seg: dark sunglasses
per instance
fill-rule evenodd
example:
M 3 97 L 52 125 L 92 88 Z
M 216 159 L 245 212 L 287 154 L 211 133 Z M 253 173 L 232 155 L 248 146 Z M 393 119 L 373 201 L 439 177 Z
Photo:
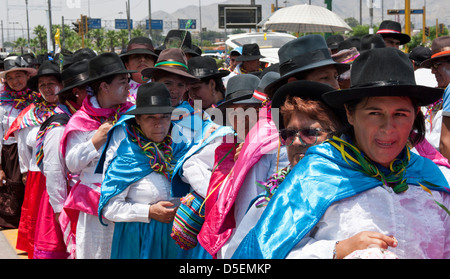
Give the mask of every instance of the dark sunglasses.
M 327 130 L 319 128 L 304 128 L 299 130 L 293 129 L 282 129 L 280 132 L 280 136 L 284 145 L 288 146 L 292 145 L 295 140 L 296 137 L 298 137 L 302 145 L 309 146 L 315 145 L 317 143 L 318 137 L 322 136 L 323 134 L 327 134 L 331 132 L 331 130 Z

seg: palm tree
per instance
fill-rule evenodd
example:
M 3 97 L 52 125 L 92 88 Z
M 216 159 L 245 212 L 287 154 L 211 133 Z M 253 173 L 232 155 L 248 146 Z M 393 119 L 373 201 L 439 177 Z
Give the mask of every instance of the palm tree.
M 105 37 L 106 32 L 105 32 L 104 28 L 99 28 L 101 29 L 95 29 L 89 30 L 87 36 L 94 45 L 95 42 L 95 50 L 101 53 L 102 52 L 104 47 Z
M 24 53 L 24 47 L 26 47 L 28 42 L 27 39 L 21 37 L 17 39 L 14 43 L 14 47 L 16 48 L 20 48 L 21 52 L 21 55 L 25 54 Z
M 142 29 L 133 29 L 132 32 L 132 38 L 139 37 L 147 37 L 146 32 Z
M 110 51 L 113 52 L 114 52 L 115 46 L 117 45 L 118 41 L 117 34 L 115 30 L 110 30 L 106 32 L 106 44 L 109 45 Z
M 46 42 L 47 33 L 45 27 L 41 25 L 37 25 L 33 30 L 33 34 L 36 35 L 39 41 L 40 46 L 42 50 L 47 48 L 46 47 L 47 41 Z
M 119 41 L 120 46 L 121 44 L 121 49 L 122 49 L 126 48 L 129 40 L 128 31 L 129 30 L 122 29 L 120 30 L 119 31 L 117 37 Z

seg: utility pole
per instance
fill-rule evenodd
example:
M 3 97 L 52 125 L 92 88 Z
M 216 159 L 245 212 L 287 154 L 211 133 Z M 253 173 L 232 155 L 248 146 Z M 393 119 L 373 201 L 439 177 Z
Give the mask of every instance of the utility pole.
M 127 11 L 127 17 L 128 31 L 128 35 L 130 41 L 131 39 L 131 29 L 130 12 L 130 0 L 128 0 L 127 5 L 126 3 Z M 149 23 L 150 25 L 150 22 Z
M 27 37 L 28 47 L 30 47 L 30 33 L 29 20 L 28 5 L 28 0 L 25 0 L 26 7 L 26 11 L 27 25 Z
M 200 32 L 200 47 L 202 47 L 202 23 L 201 8 L 201 0 L 199 0 L 199 16 Z
M 426 8 L 427 7 L 423 6 L 423 24 L 422 39 L 422 43 L 425 44 L 426 42 L 426 36 L 425 32 L 426 28 Z
M 148 0 L 148 13 L 149 17 L 148 15 L 149 25 L 149 38 L 152 39 L 152 26 L 151 22 L 152 24 L 151 8 L 151 0 Z
M 48 9 L 49 23 L 50 37 L 52 37 L 52 21 L 51 4 L 51 0 L 48 0 Z M 54 38 L 51 38 L 52 46 L 53 46 L 53 50 L 55 49 L 55 45 Z

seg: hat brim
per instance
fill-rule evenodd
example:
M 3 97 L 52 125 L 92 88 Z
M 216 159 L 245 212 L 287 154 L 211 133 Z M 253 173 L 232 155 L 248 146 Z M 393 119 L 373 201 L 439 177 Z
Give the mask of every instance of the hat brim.
M 170 106 L 156 106 L 152 107 L 146 107 L 136 108 L 125 113 L 123 114 L 128 115 L 140 115 L 159 114 L 169 114 L 173 112 L 175 108 Z
M 153 57 L 155 61 L 157 60 L 158 56 L 157 54 L 148 49 L 140 48 L 136 48 L 138 49 L 133 49 L 123 54 L 119 55 L 119 57 L 123 60 L 127 58 L 129 56 L 135 54 L 145 54 L 150 55 Z
M 229 75 L 231 72 L 227 70 L 219 70 L 219 72 L 214 74 L 201 76 L 195 76 L 196 78 L 201 80 L 205 79 L 209 79 L 222 78 Z
M 1 72 L 0 74 L 0 78 L 5 78 L 7 74 L 16 71 L 23 71 L 28 73 L 32 76 L 36 75 L 37 74 L 37 70 L 32 68 L 14 68 L 9 70 Z
M 89 84 L 102 79 L 110 76 L 122 74 L 127 74 L 136 73 L 139 71 L 129 70 L 121 70 L 114 72 L 110 72 L 106 74 L 96 77 L 87 79 L 83 84 Z M 79 84 L 78 86 L 80 86 Z
M 424 60 L 420 65 L 420 67 L 425 68 L 431 68 L 432 62 L 434 60 L 444 57 L 446 57 L 450 56 L 450 53 L 445 53 L 447 54 L 438 55 L 440 56 L 435 56 L 435 57 Z
M 291 77 L 299 73 L 317 68 L 331 65 L 335 65 L 337 70 L 338 74 L 339 75 L 351 69 L 351 64 L 338 63 L 331 59 L 324 60 L 314 63 L 308 65 L 294 70 L 288 73 L 266 86 L 265 91 L 269 98 L 271 99 L 276 90 L 281 86 L 287 83 L 287 80 Z
M 141 71 L 141 75 L 144 77 L 146 77 L 151 78 L 156 71 L 163 71 L 172 74 L 174 74 L 182 76 L 186 78 L 190 81 L 195 81 L 199 80 L 198 78 L 182 70 L 170 67 L 166 67 L 162 66 L 160 67 L 153 67 L 144 69 Z
M 417 101 L 417 105 L 422 106 L 426 106 L 435 102 L 441 98 L 444 92 L 443 89 L 417 85 L 388 85 L 384 86 L 360 87 L 333 91 L 323 94 L 322 98 L 328 105 L 334 108 L 342 109 L 347 102 L 368 97 L 378 97 L 385 96 L 396 97 L 401 96 L 413 98 Z
M 402 45 L 406 44 L 411 41 L 411 37 L 409 35 L 401 33 L 376 33 L 383 37 L 383 39 L 386 37 L 391 37 L 399 40 L 400 41 L 400 45 Z
M 47 74 L 35 75 L 33 76 L 28 80 L 27 85 L 31 90 L 38 91 L 38 81 L 40 77 L 47 76 L 52 76 L 56 77 L 59 82 L 63 81 L 60 73 L 45 73 Z
M 251 99 L 253 96 L 254 91 L 252 90 L 242 90 L 239 95 L 231 99 L 225 101 L 221 103 L 217 106 L 217 108 L 222 109 L 224 109 L 240 101 L 248 99 Z
M 265 56 L 259 55 L 248 56 L 244 55 L 241 55 L 236 58 L 236 61 L 241 62 L 257 60 L 263 58 L 265 58 Z

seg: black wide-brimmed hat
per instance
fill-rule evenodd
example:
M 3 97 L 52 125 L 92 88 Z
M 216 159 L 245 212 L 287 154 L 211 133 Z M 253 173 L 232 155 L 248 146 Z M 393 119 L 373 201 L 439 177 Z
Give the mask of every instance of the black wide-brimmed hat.
M 251 44 L 244 44 L 242 47 L 242 54 L 236 58 L 236 61 L 242 62 L 245 61 L 250 61 L 257 60 L 261 58 L 263 58 L 265 57 L 261 55 L 259 46 L 255 43 Z
M 272 118 L 276 120 L 278 116 L 279 121 L 275 121 L 279 130 L 284 128 L 284 121 L 282 115 L 275 108 L 280 109 L 280 107 L 284 105 L 285 101 L 290 97 L 299 97 L 305 99 L 319 101 L 323 102 L 322 95 L 328 92 L 334 91 L 335 89 L 327 84 L 316 82 L 304 80 L 297 81 L 291 82 L 280 87 L 275 93 L 272 99 L 272 105 L 271 103 L 273 117 Z M 273 114 L 280 114 L 276 115 Z
M 245 99 L 249 99 L 253 97 L 254 90 L 257 89 L 260 82 L 260 79 L 254 75 L 248 74 L 242 74 L 231 77 L 228 81 L 224 101 L 218 105 L 218 109 L 224 109 L 229 106 L 237 102 Z
M 218 70 L 217 63 L 213 58 L 206 56 L 198 56 L 196 57 L 192 57 L 188 62 L 188 72 L 197 78 L 202 79 L 221 78 L 226 76 L 230 74 L 230 71 L 226 70 Z
M 136 108 L 125 113 L 127 115 L 134 115 L 157 114 L 164 114 L 171 113 L 175 108 L 171 106 L 170 99 L 170 93 L 166 86 L 162 83 L 156 82 L 152 82 L 141 85 L 138 89 L 136 99 Z
M 430 68 L 432 64 L 432 61 L 442 57 L 446 57 L 450 56 L 450 36 L 442 36 L 444 37 L 439 37 L 434 40 L 433 41 L 431 47 L 431 57 L 428 59 L 422 62 L 420 66 L 426 68 Z
M 6 58 L 3 60 L 4 69 L 5 70 L 0 73 L 0 78 L 5 78 L 7 74 L 16 71 L 23 71 L 29 73 L 31 76 L 36 75 L 37 71 L 36 69 L 32 68 L 29 64 L 23 57 L 19 56 L 11 56 Z
M 362 51 L 374 48 L 379 48 L 386 47 L 386 45 L 383 38 L 380 34 L 368 34 L 361 37 L 361 51 Z
M 125 53 L 120 55 L 120 58 L 125 62 L 128 57 L 129 56 L 135 54 L 144 54 L 152 56 L 155 62 L 158 58 L 158 56 L 155 52 L 155 51 L 152 40 L 148 38 L 144 37 L 135 37 L 129 41 L 127 48 Z
M 380 24 L 379 29 L 376 34 L 380 34 L 383 38 L 390 37 L 400 40 L 400 45 L 403 45 L 409 42 L 411 39 L 409 35 L 402 33 L 402 29 L 401 24 L 395 21 L 387 20 L 385 20 Z
M 29 88 L 34 91 L 38 91 L 38 82 L 40 77 L 47 76 L 54 76 L 60 83 L 61 81 L 61 74 L 59 66 L 57 63 L 49 60 L 47 60 L 43 62 L 43 63 L 39 68 L 37 74 L 29 79 L 27 83 L 28 88 Z
M 72 64 L 68 67 L 62 71 L 61 75 L 62 79 L 63 89 L 56 94 L 63 94 L 70 91 L 74 88 L 84 85 L 88 81 L 89 77 L 88 64 L 89 66 L 89 60 L 85 59 L 80 61 L 79 61 Z
M 141 73 L 143 77 L 149 77 L 151 78 L 155 71 L 161 71 L 182 76 L 190 81 L 199 80 L 195 76 L 191 75 L 188 71 L 187 60 L 185 55 L 181 49 L 177 48 L 169 48 L 163 50 L 160 54 L 156 63 L 154 67 L 150 67 L 142 70 Z
M 376 48 L 362 52 L 360 56 L 353 62 L 351 70 L 351 86 L 349 89 L 337 90 L 324 94 L 323 98 L 326 103 L 335 108 L 342 108 L 346 102 L 367 97 L 384 96 L 403 96 L 410 97 L 416 100 L 418 106 L 426 106 L 438 100 L 443 96 L 443 89 L 433 88 L 425 86 L 416 85 L 413 66 L 407 55 L 401 51 L 395 48 Z
M 89 67 L 88 65 L 89 73 L 89 78 L 85 83 L 91 83 L 112 75 L 124 74 L 128 74 L 137 72 L 138 71 L 127 70 L 119 56 L 115 53 L 110 52 L 104 53 L 97 56 L 89 60 Z
M 333 35 L 327 38 L 326 41 L 327 45 L 330 50 L 334 50 L 338 48 L 338 44 L 343 41 L 345 40 L 344 36 L 339 34 L 335 35 Z
M 293 40 L 285 44 L 279 49 L 278 54 L 280 62 L 279 70 L 280 74 L 280 79 L 267 86 L 266 91 L 270 99 L 276 89 L 287 82 L 288 79 L 293 76 L 302 72 L 324 66 L 333 65 L 336 67 L 338 74 L 343 73 L 350 69 L 350 65 L 336 62 L 332 59 L 329 49 L 323 36 L 314 34 L 301 37 Z
M 187 53 L 193 56 L 202 55 L 199 52 L 200 49 L 196 49 L 196 48 L 192 43 L 191 32 L 184 30 L 173 29 L 168 32 L 166 36 L 163 44 L 155 50 L 158 54 L 163 50 L 170 48 L 178 48 L 182 49 L 184 53 Z

